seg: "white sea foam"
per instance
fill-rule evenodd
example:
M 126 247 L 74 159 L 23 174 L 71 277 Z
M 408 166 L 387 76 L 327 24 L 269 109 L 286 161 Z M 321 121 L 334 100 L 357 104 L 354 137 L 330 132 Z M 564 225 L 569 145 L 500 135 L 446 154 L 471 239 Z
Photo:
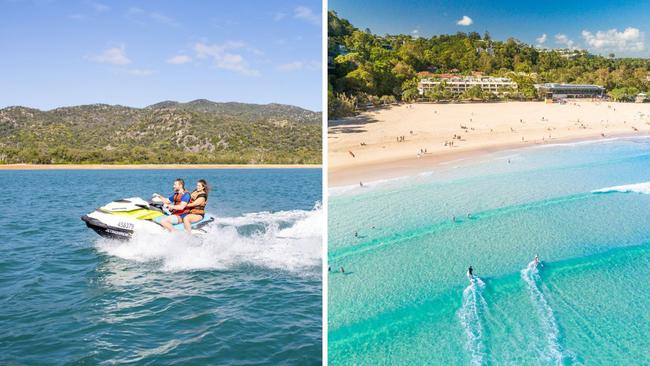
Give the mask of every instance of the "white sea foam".
M 363 192 L 366 190 L 383 186 L 400 181 L 412 178 L 412 175 L 407 175 L 398 177 L 382 179 L 367 182 L 363 182 L 363 186 L 356 184 L 349 185 L 343 186 L 332 187 L 328 189 L 329 196 L 337 196 L 352 192 L 357 193 Z
M 643 182 L 643 183 L 615 186 L 603 188 L 597 190 L 593 190 L 592 193 L 601 193 L 620 192 L 627 193 L 631 192 L 635 193 L 650 194 L 650 182 Z
M 596 144 L 614 142 L 622 140 L 637 140 L 646 139 L 650 138 L 650 135 L 643 135 L 639 136 L 625 136 L 605 138 L 597 138 L 585 140 L 576 141 L 572 142 L 562 142 L 543 144 L 538 145 L 530 146 L 530 148 L 535 149 L 539 149 L 559 147 L 572 147 L 576 146 Z
M 272 213 L 264 212 L 252 213 L 236 217 L 221 217 L 207 229 L 208 234 L 200 236 L 190 236 L 182 232 L 154 235 L 136 235 L 133 239 L 123 242 L 105 239 L 100 239 L 95 246 L 100 252 L 132 261 L 160 263 L 162 270 L 169 271 L 198 270 L 226 270 L 243 265 L 251 265 L 259 267 L 284 270 L 300 273 L 316 273 L 315 269 L 321 265 L 322 230 L 324 221 L 322 208 L 318 204 L 313 210 L 307 211 L 301 210 L 283 211 Z M 238 230 L 247 225 L 254 225 L 256 230 L 252 231 Z
M 563 355 L 562 348 L 559 343 L 559 330 L 555 319 L 553 310 L 547 301 L 543 293 L 538 284 L 541 281 L 538 270 L 538 266 L 535 261 L 531 261 L 526 268 L 521 271 L 521 276 L 525 283 L 528 289 L 531 301 L 537 313 L 540 323 L 539 329 L 543 332 L 546 345 L 545 349 L 539 351 L 541 359 L 547 363 L 562 365 L 564 356 Z
M 467 341 L 466 346 L 471 355 L 471 365 L 482 365 L 486 354 L 483 343 L 483 335 L 482 314 L 487 313 L 487 304 L 482 294 L 485 284 L 479 277 L 474 276 L 469 286 L 464 289 L 463 294 L 463 301 L 462 306 L 458 312 L 459 319 L 467 337 Z

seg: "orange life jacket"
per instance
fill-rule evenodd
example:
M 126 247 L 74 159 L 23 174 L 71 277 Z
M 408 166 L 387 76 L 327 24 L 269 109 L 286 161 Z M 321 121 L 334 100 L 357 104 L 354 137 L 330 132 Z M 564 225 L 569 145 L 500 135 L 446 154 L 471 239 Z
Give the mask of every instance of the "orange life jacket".
M 203 203 L 196 206 L 190 208 L 189 212 L 190 214 L 203 215 L 205 214 L 205 207 L 207 204 L 207 200 L 208 198 L 207 193 L 203 192 L 199 192 L 195 190 L 191 193 L 190 197 L 190 203 L 191 203 L 197 200 L 198 198 L 203 197 L 204 199 Z
M 174 194 L 173 200 L 173 204 L 175 205 L 179 205 L 182 201 L 182 197 L 186 192 L 184 191 L 182 192 L 178 192 Z M 189 213 L 189 208 L 184 208 L 186 209 L 178 210 L 172 210 L 172 214 L 178 216 Z

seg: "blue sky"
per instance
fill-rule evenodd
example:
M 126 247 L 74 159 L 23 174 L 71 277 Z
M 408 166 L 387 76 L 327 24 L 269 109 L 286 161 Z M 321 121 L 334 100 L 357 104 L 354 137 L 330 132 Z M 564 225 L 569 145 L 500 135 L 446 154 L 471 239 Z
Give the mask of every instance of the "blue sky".
M 187 101 L 202 98 L 218 101 L 291 104 L 317 111 L 321 111 L 321 0 L 256 1 L 172 1 L 0 0 L 0 106 L 21 105 L 44 109 L 80 104 L 105 103 L 141 107 L 165 100 Z
M 471 1 L 377 0 L 371 1 L 349 0 L 329 0 L 328 7 L 360 29 L 370 28 L 374 34 L 409 34 L 427 37 L 438 34 L 476 31 L 482 35 L 487 29 L 494 39 L 503 40 L 512 37 L 530 44 L 551 48 L 575 48 L 586 49 L 594 53 L 606 55 L 610 53 L 623 57 L 650 57 L 650 2 L 646 1 L 521 1 Z

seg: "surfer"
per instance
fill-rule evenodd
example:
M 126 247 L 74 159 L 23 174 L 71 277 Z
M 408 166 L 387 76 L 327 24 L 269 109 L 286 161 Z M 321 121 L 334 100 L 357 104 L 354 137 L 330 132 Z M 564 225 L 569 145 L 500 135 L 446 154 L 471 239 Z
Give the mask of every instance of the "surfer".
M 473 278 L 473 267 L 470 265 L 468 269 L 467 274 L 468 277 L 471 281 Z
M 540 265 L 541 265 L 539 258 L 539 255 L 536 255 L 533 261 L 534 266 L 536 267 Z

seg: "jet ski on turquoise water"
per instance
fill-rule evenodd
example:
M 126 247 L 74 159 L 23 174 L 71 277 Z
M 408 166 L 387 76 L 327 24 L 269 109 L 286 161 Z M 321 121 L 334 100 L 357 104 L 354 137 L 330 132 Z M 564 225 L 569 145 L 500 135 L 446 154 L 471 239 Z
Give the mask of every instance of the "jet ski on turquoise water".
M 161 233 L 166 233 L 167 231 L 160 223 L 162 219 L 172 214 L 164 207 L 162 199 L 158 196 L 154 196 L 151 201 L 146 201 L 139 197 L 120 199 L 109 203 L 80 218 L 85 222 L 87 226 L 103 237 L 114 239 L 127 240 L 131 238 L 137 233 L 148 233 L 152 234 Z M 192 234 L 200 235 L 206 233 L 205 227 L 214 221 L 214 217 L 205 212 L 203 219 L 192 224 Z M 179 231 L 184 231 L 183 223 L 173 225 L 174 230 Z

